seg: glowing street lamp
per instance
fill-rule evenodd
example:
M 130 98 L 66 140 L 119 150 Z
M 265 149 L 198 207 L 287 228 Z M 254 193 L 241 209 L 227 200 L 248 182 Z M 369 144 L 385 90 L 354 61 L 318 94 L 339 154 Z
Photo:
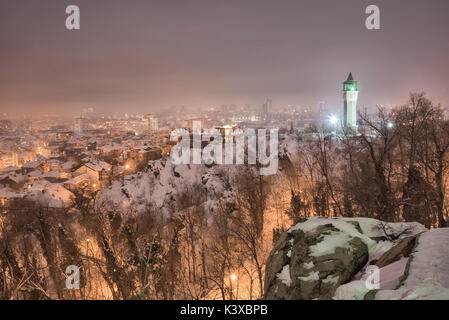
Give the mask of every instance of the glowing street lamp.
M 126 164 L 125 167 L 126 170 L 130 169 L 130 165 L 128 164 Z
M 393 129 L 394 125 L 392 122 L 388 122 L 387 124 L 387 128 L 391 129 L 392 127 Z
M 234 281 L 237 279 L 237 276 L 234 274 L 231 274 L 230 278 L 233 282 Z
M 336 116 L 332 115 L 329 119 L 330 123 L 334 125 L 337 124 L 338 120 L 338 118 Z

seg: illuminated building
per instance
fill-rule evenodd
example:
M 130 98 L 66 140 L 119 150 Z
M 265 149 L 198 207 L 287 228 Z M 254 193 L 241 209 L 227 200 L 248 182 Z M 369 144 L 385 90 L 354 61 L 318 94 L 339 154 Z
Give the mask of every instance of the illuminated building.
M 344 126 L 348 129 L 352 129 L 355 133 L 357 130 L 357 110 L 358 88 L 358 83 L 353 78 L 352 73 L 350 73 L 347 79 L 343 84 L 344 113 Z

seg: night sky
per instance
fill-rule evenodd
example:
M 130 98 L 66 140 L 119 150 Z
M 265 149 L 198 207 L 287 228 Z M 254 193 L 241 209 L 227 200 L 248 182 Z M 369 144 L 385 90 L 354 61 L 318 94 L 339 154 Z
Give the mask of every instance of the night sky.
M 411 91 L 425 91 L 434 102 L 449 106 L 449 0 L 297 0 L 293 1 L 235 0 L 218 1 L 170 0 L 153 1 L 149 0 L 0 0 L 0 112 L 16 113 L 20 112 L 53 111 L 63 114 L 77 114 L 80 109 L 91 106 L 102 112 L 145 112 L 169 109 L 173 105 L 196 107 L 219 106 L 223 104 L 248 104 L 259 107 L 267 97 L 272 99 L 274 107 L 294 104 L 317 106 L 318 101 L 325 100 L 328 106 L 342 108 L 342 83 L 350 71 L 359 82 L 359 106 L 371 107 L 377 104 L 403 104 Z M 81 12 L 81 31 L 68 31 L 65 27 L 65 7 L 70 4 L 79 5 Z M 381 12 L 381 30 L 370 31 L 365 28 L 365 7 L 370 4 L 379 5 Z

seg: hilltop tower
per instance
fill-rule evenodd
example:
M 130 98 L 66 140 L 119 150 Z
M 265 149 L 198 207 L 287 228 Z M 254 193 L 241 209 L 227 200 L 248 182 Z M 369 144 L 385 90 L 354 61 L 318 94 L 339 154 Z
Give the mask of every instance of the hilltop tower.
M 357 130 L 357 110 L 358 88 L 358 83 L 353 78 L 352 73 L 350 73 L 347 79 L 343 84 L 344 113 L 344 128 L 351 129 L 356 132 Z

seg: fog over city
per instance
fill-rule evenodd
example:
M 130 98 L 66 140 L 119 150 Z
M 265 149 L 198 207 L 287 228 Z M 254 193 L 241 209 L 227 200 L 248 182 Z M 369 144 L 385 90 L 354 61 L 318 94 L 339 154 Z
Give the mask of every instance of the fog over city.
M 278 314 L 288 310 L 297 317 L 304 314 L 302 303 L 285 303 L 289 300 L 449 300 L 449 0 L 160 0 L 0 0 L 0 300 L 151 300 L 151 304 L 141 304 L 144 316 L 162 313 L 165 319 L 291 319 Z M 322 312 L 339 313 L 337 304 L 321 309 L 314 301 L 312 317 L 328 318 Z M 64 307 L 66 312 L 90 314 L 85 308 Z M 96 309 L 115 313 L 114 303 Z M 343 316 L 353 309 L 344 304 Z M 173 300 L 165 305 L 154 300 Z
M 169 110 L 173 106 L 185 106 L 195 109 L 228 104 L 260 106 L 268 96 L 273 100 L 273 109 L 291 104 L 317 107 L 319 101 L 326 101 L 327 107 L 339 109 L 342 95 L 337 84 L 351 70 L 360 82 L 359 106 L 373 108 L 376 104 L 391 105 L 402 104 L 410 91 L 425 91 L 432 100 L 448 105 L 449 66 L 447 32 L 449 28 L 449 2 L 445 0 L 375 1 L 381 9 L 381 29 L 376 32 L 366 32 L 364 8 L 372 2 L 363 0 L 330 1 L 153 1 L 128 1 L 117 0 L 75 1 L 81 10 L 81 29 L 70 33 L 65 28 L 65 8 L 71 1 L 2 1 L 0 8 L 0 111 L 9 113 L 22 112 L 55 112 L 65 115 L 78 115 L 84 107 L 93 107 L 102 112 L 149 112 Z

